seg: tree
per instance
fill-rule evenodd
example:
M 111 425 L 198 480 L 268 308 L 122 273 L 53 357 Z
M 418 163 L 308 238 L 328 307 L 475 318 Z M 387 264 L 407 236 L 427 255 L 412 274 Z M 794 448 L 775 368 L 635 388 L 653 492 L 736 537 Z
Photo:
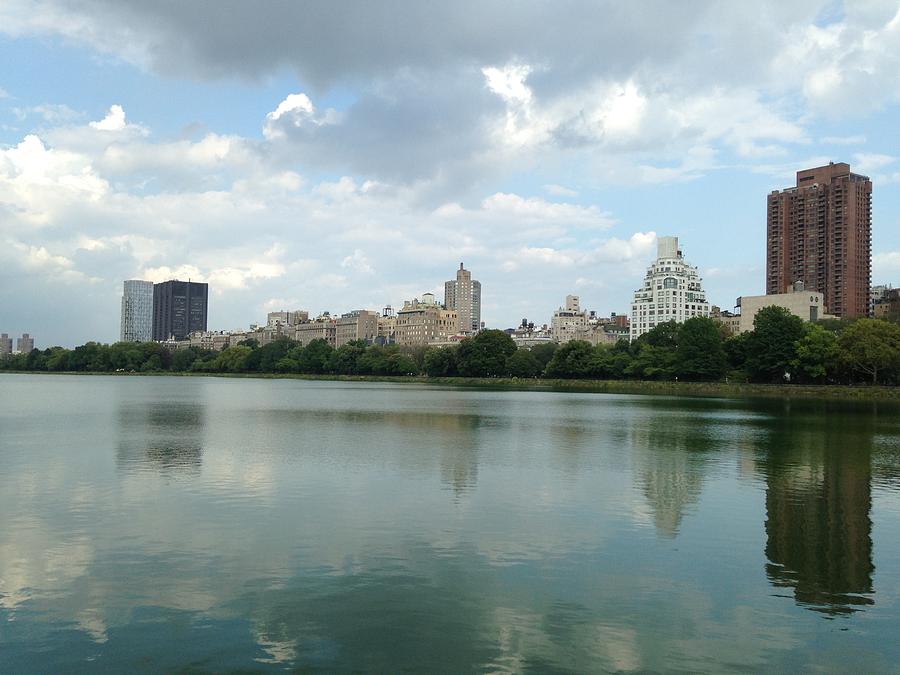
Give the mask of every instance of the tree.
M 546 369 L 545 373 L 548 377 L 559 378 L 584 378 L 591 376 L 591 369 L 593 353 L 593 348 L 590 343 L 582 340 L 572 340 L 560 346 L 556 351 Z
M 532 378 L 538 376 L 542 371 L 542 367 L 540 362 L 534 354 L 528 349 L 521 348 L 508 357 L 507 361 L 506 370 L 512 377 L 523 378 Z
M 804 325 L 804 336 L 795 344 L 796 356 L 791 364 L 794 371 L 803 379 L 814 382 L 822 382 L 831 374 L 835 372 L 840 363 L 840 350 L 837 339 L 834 333 L 819 324 L 810 323 Z
M 461 375 L 467 377 L 491 377 L 502 376 L 506 374 L 506 360 L 518 349 L 511 337 L 501 330 L 486 330 L 478 332 L 473 338 L 465 338 L 458 347 L 458 370 Z
M 545 343 L 534 345 L 530 350 L 540 363 L 543 371 L 552 358 L 558 347 L 558 344 L 554 342 Z
M 424 357 L 424 369 L 427 376 L 432 377 L 449 377 L 457 375 L 457 347 L 431 347 L 426 350 Z
M 236 373 L 245 371 L 247 361 L 253 350 L 249 346 L 237 346 L 229 347 L 220 352 L 212 363 L 212 369 L 219 372 Z
M 329 361 L 329 370 L 337 374 L 349 375 L 358 373 L 358 362 L 360 358 L 365 352 L 366 347 L 364 341 L 350 341 L 332 352 Z
M 296 359 L 299 367 L 299 372 L 305 373 L 320 374 L 327 372 L 329 365 L 331 353 L 335 350 L 323 339 L 319 338 L 313 340 L 304 347 Z
M 780 382 L 793 371 L 792 364 L 796 358 L 796 343 L 803 337 L 804 329 L 802 320 L 782 307 L 771 306 L 760 309 L 754 320 L 754 329 L 746 339 L 747 356 L 746 361 L 746 369 L 752 380 L 765 382 Z
M 723 377 L 727 369 L 727 361 L 719 322 L 711 318 L 697 316 L 687 320 L 678 328 L 675 355 L 675 371 L 679 379 L 703 381 L 716 381 Z
M 839 343 L 844 359 L 853 370 L 872 376 L 872 384 L 877 384 L 880 374 L 883 381 L 894 381 L 900 378 L 900 327 L 880 319 L 860 319 L 844 329 L 839 339 Z
M 674 379 L 675 373 L 675 349 L 668 346 L 660 346 L 638 341 L 636 352 L 632 357 L 625 371 L 626 375 L 639 379 L 664 380 Z
M 677 321 L 672 320 L 660 323 L 637 339 L 652 346 L 662 348 L 674 350 L 677 346 L 677 339 L 679 328 Z

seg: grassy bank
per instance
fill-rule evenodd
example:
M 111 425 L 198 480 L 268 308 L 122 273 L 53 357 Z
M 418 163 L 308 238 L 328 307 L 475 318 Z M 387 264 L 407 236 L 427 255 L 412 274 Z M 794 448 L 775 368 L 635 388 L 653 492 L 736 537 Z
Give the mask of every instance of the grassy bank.
M 413 376 L 327 375 L 248 373 L 202 373 L 180 372 L 132 373 L 48 373 L 41 371 L 29 374 L 138 376 L 213 377 L 316 380 L 331 381 L 412 383 L 440 386 L 466 387 L 501 390 L 529 390 L 687 396 L 740 398 L 755 397 L 845 400 L 892 400 L 900 402 L 900 387 L 827 385 L 775 385 L 742 383 L 603 380 L 586 380 L 440 377 Z

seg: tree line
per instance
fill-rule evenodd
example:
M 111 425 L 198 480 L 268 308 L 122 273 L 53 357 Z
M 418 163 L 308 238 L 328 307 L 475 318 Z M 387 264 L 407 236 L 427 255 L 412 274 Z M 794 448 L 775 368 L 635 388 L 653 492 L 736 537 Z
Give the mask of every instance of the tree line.
M 754 330 L 732 337 L 721 323 L 709 318 L 694 317 L 680 324 L 666 321 L 631 343 L 622 339 L 616 344 L 595 346 L 583 341 L 518 348 L 510 336 L 501 330 L 485 330 L 452 346 L 420 348 L 393 346 L 368 346 L 360 340 L 334 348 L 322 339 L 304 345 L 283 338 L 262 346 L 252 338 L 218 352 L 192 347 L 170 350 L 157 343 L 117 343 L 108 345 L 91 342 L 71 350 L 59 346 L 0 359 L 1 370 L 65 372 L 123 372 L 280 373 L 395 376 L 421 375 L 439 377 L 672 380 L 783 383 L 849 383 L 900 384 L 900 326 L 883 320 L 865 319 L 831 322 L 805 323 L 780 307 L 763 308 L 755 317 Z

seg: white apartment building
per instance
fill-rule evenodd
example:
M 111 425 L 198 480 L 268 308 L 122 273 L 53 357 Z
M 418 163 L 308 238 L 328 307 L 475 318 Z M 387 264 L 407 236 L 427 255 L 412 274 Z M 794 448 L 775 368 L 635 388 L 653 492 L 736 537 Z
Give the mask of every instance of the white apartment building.
M 630 339 L 634 340 L 661 323 L 673 320 L 680 323 L 695 316 L 709 316 L 710 308 L 705 296 L 697 268 L 688 264 L 679 249 L 677 237 L 661 237 L 658 241 L 658 252 L 656 261 L 648 268 L 642 287 L 635 292 L 631 308 Z

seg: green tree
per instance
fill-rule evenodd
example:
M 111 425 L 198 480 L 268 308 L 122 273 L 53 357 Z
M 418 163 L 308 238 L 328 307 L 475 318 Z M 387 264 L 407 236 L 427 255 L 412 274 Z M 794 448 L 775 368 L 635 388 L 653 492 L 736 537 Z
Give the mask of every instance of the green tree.
M 881 375 L 882 381 L 897 381 L 900 377 L 900 327 L 889 322 L 877 319 L 860 319 L 844 329 L 839 339 L 839 344 L 845 361 L 855 371 L 870 376 L 873 384 L 877 384 Z
M 458 372 L 465 377 L 489 377 L 502 376 L 506 374 L 506 362 L 509 356 L 516 352 L 517 347 L 511 337 L 501 330 L 486 330 L 478 332 L 473 338 L 465 338 L 458 347 Z
M 745 366 L 748 374 L 753 381 L 770 382 L 782 382 L 786 374 L 790 376 L 793 363 L 797 357 L 796 344 L 804 335 L 803 321 L 786 309 L 770 305 L 759 310 L 754 319 L 754 329 L 746 339 L 746 359 Z
M 520 348 L 510 356 L 507 361 L 506 370 L 512 377 L 523 378 L 530 378 L 537 377 L 543 370 L 540 362 L 534 354 L 529 350 L 524 348 Z
M 554 342 L 548 342 L 535 345 L 530 348 L 530 350 L 540 363 L 542 372 L 547 366 L 552 358 L 558 347 L 558 344 Z
M 709 317 L 691 317 L 679 326 L 677 334 L 677 346 L 675 350 L 675 371 L 679 379 L 695 381 L 716 381 L 723 377 L 727 369 L 727 361 L 719 322 Z
M 572 340 L 559 346 L 546 368 L 545 373 L 547 377 L 568 379 L 573 378 L 585 378 L 591 376 L 591 371 L 593 352 L 593 348 L 590 343 L 582 340 Z
M 450 377 L 458 375 L 457 364 L 457 347 L 429 347 L 424 354 L 424 370 L 427 376 L 432 377 Z
M 329 370 L 337 374 L 349 375 L 358 373 L 358 362 L 360 358 L 365 352 L 366 346 L 364 341 L 352 341 L 342 345 L 331 353 L 329 361 Z
M 679 326 L 676 321 L 672 320 L 657 324 L 656 326 L 638 338 L 638 342 L 644 342 L 654 347 L 669 349 L 674 351 L 677 347 L 678 339 Z
M 662 380 L 672 380 L 675 376 L 675 350 L 669 346 L 657 346 L 646 341 L 642 342 L 638 341 L 635 352 L 625 370 L 625 374 L 631 377 L 639 379 Z
M 299 372 L 315 374 L 320 374 L 328 372 L 331 354 L 335 350 L 323 339 L 319 338 L 313 340 L 302 349 L 296 359 L 299 366 Z
M 278 361 L 286 355 L 296 345 L 295 341 L 282 337 L 254 350 L 247 362 L 247 371 L 270 373 L 275 372 Z M 247 339 L 241 342 L 248 342 Z
M 801 339 L 796 342 L 795 346 L 796 356 L 791 364 L 794 372 L 803 380 L 814 382 L 822 382 L 836 371 L 840 364 L 841 354 L 837 338 L 833 332 L 816 323 L 809 323 L 804 325 L 804 333 Z
M 247 360 L 252 352 L 252 348 L 238 345 L 222 350 L 214 360 L 211 366 L 212 370 L 219 372 L 236 373 L 245 371 Z

